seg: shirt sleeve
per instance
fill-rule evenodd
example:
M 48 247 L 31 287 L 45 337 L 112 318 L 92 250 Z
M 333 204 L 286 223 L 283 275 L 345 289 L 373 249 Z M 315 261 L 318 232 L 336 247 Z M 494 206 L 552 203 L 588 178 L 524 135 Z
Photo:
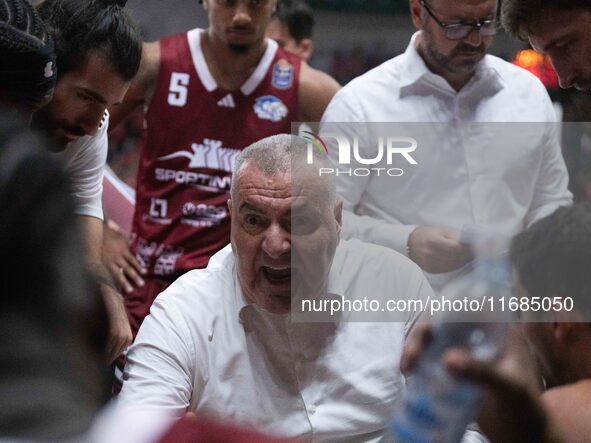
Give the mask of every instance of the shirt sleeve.
M 127 354 L 127 361 L 123 376 L 124 383 L 119 399 L 123 407 L 142 409 L 159 409 L 167 413 L 179 416 L 183 414 L 189 406 L 193 388 L 193 374 L 196 367 L 193 340 L 183 317 L 168 295 L 173 295 L 164 293 L 156 299 L 142 325 L 134 343 Z
M 338 92 L 328 106 L 322 118 L 320 134 L 329 146 L 329 159 L 331 167 L 339 170 L 336 182 L 338 196 L 343 202 L 343 229 L 341 234 L 345 239 L 354 238 L 391 248 L 407 256 L 407 245 L 409 236 L 417 225 L 404 225 L 385 221 L 371 216 L 358 214 L 358 206 L 369 183 L 370 176 L 357 176 L 345 173 L 351 168 L 363 165 L 355 165 L 353 158 L 350 165 L 339 165 L 339 155 L 335 140 L 326 134 L 335 133 L 344 135 L 351 141 L 354 134 L 361 138 L 360 146 L 366 146 L 367 135 L 364 130 L 363 123 L 368 123 L 361 106 L 355 98 L 346 87 Z M 355 125 L 346 124 L 351 122 Z
M 71 158 L 66 159 L 66 167 L 72 182 L 73 195 L 76 202 L 75 214 L 90 216 L 103 219 L 102 201 L 103 179 L 108 150 L 108 138 L 107 134 L 108 124 L 108 118 L 95 136 L 86 136 L 72 143 L 67 149 L 71 151 Z
M 544 94 L 545 103 L 543 105 L 547 108 L 548 122 L 542 148 L 542 161 L 531 204 L 525 220 L 527 227 L 537 220 L 550 214 L 560 207 L 572 204 L 574 198 L 568 188 L 569 177 L 561 149 L 559 130 L 559 124 L 556 120 L 556 115 L 550 100 L 546 94 Z
M 489 443 L 489 440 L 482 434 L 476 431 L 472 430 L 467 430 L 463 437 L 461 441 L 461 443 Z

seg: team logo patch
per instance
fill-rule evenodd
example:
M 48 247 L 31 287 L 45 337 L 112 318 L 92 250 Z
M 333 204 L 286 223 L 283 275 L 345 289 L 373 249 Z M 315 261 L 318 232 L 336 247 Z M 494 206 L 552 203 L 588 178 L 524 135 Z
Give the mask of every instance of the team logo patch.
M 254 106 L 254 110 L 256 114 L 260 119 L 267 120 L 274 122 L 278 122 L 288 115 L 288 110 L 284 103 L 277 97 L 270 95 L 266 95 L 256 99 Z
M 293 81 L 293 67 L 288 61 L 284 59 L 280 59 L 274 66 L 272 72 L 272 85 L 278 89 L 284 90 L 291 88 Z
M 47 78 L 51 78 L 54 74 L 53 65 L 53 61 L 48 61 L 44 68 L 44 77 Z

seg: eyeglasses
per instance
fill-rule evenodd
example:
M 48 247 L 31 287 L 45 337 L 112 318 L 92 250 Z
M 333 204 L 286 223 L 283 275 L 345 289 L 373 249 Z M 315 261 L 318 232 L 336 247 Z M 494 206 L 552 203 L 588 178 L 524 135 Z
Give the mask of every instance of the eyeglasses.
M 446 37 L 451 40 L 459 40 L 468 37 L 474 30 L 478 30 L 481 36 L 485 37 L 494 35 L 497 33 L 498 25 L 498 20 L 494 19 L 484 19 L 474 23 L 462 22 L 458 23 L 446 24 L 436 17 L 430 8 L 426 3 L 425 0 L 420 0 L 420 4 L 435 21 L 440 27 L 444 29 Z

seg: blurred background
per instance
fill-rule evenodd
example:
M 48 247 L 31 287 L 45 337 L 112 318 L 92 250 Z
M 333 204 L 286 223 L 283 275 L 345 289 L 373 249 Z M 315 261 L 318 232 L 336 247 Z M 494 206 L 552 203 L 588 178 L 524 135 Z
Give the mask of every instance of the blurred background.
M 312 57 L 309 61 L 310 65 L 328 73 L 343 85 L 386 60 L 404 52 L 414 30 L 408 10 L 408 0 L 307 0 L 314 11 L 316 22 L 314 34 L 315 49 Z M 548 60 L 543 56 L 531 50 L 527 45 L 512 38 L 501 30 L 495 38 L 490 53 L 517 64 L 529 70 L 539 77 L 546 86 L 555 105 L 559 116 L 564 122 L 586 122 L 591 120 L 591 95 L 572 90 L 561 90 Z M 207 16 L 198 0 L 128 0 L 127 8 L 140 27 L 146 41 L 153 41 L 165 36 L 198 27 L 207 27 Z M 571 189 L 577 201 L 591 199 L 591 124 L 564 125 L 563 132 L 563 152 L 570 174 Z M 139 111 L 111 136 L 109 163 L 117 175 L 134 188 L 137 165 L 137 143 L 141 134 L 142 116 Z

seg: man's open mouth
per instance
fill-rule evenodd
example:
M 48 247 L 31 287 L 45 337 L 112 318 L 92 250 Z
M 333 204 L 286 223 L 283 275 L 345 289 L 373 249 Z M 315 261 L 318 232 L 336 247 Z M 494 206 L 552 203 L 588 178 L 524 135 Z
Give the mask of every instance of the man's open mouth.
M 277 267 L 263 266 L 262 269 L 263 273 L 268 281 L 276 284 L 289 283 L 291 280 L 291 276 L 292 272 L 291 267 Z

